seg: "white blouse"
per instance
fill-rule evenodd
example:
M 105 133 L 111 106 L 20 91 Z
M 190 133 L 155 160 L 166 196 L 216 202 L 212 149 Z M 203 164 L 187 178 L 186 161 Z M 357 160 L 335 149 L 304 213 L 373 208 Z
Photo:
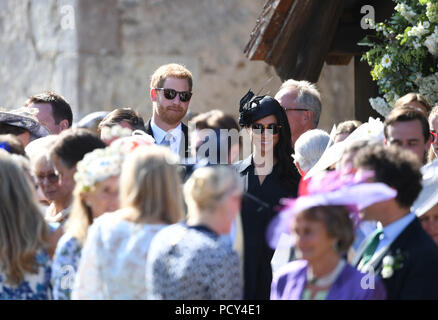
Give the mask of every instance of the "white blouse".
M 139 224 L 120 219 L 120 212 L 107 213 L 96 219 L 89 229 L 87 238 L 82 253 L 72 293 L 72 299 L 145 299 L 147 290 L 145 283 L 145 270 L 146 260 L 150 243 L 155 234 L 167 225 L 160 224 Z

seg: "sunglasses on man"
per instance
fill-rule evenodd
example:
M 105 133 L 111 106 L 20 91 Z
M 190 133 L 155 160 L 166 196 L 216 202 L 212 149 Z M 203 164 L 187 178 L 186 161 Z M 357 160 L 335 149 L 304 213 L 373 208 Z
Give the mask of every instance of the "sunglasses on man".
M 173 89 L 167 88 L 155 88 L 155 90 L 162 90 L 164 94 L 164 97 L 169 100 L 173 100 L 176 96 L 178 93 L 181 102 L 186 102 L 190 101 L 192 94 L 190 91 L 177 91 Z
M 272 134 L 279 134 L 282 126 L 274 123 L 270 124 L 268 124 L 265 128 L 265 126 L 259 123 L 258 123 L 251 125 L 252 130 L 257 134 L 263 134 L 265 130 L 265 129 L 272 130 Z

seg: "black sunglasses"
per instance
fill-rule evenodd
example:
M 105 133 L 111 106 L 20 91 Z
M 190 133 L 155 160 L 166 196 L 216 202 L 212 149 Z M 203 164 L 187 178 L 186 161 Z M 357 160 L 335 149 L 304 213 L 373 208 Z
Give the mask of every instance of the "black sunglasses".
M 265 129 L 272 130 L 272 134 L 276 134 L 280 133 L 280 128 L 281 130 L 282 126 L 274 123 L 270 124 L 269 123 L 266 127 L 259 123 L 258 123 L 251 125 L 252 130 L 255 131 L 256 134 L 263 134 L 265 130 Z
M 181 102 L 186 102 L 190 101 L 192 94 L 190 91 L 177 91 L 173 89 L 165 88 L 155 88 L 155 90 L 163 90 L 164 94 L 164 97 L 169 100 L 173 100 L 176 96 L 178 93 Z

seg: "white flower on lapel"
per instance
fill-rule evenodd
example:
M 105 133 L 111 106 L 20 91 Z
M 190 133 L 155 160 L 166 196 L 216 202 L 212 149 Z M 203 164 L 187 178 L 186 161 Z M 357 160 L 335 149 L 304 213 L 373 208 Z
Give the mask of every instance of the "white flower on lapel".
M 391 277 L 394 273 L 393 267 L 394 263 L 394 258 L 390 255 L 388 255 L 384 257 L 382 262 L 383 266 L 382 273 L 381 271 L 382 278 L 386 279 Z
M 381 273 L 382 277 L 382 278 L 386 279 L 391 277 L 393 275 L 394 271 L 392 267 L 393 266 L 384 266 Z
M 388 255 L 383 258 L 382 263 L 383 267 L 381 273 L 381 275 L 383 279 L 387 279 L 393 276 L 394 272 L 395 271 L 402 268 L 403 266 L 403 262 L 402 264 L 403 259 L 403 255 L 401 254 L 399 250 L 397 250 L 397 254 L 394 258 L 392 255 Z
M 394 258 L 392 256 L 388 255 L 389 256 L 385 256 L 383 259 L 383 265 L 386 266 L 393 266 L 394 262 Z

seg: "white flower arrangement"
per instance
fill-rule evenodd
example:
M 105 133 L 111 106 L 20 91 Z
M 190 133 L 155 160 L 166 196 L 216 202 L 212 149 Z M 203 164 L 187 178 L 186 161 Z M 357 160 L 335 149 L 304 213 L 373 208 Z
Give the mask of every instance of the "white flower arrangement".
M 391 65 L 391 60 L 389 55 L 387 54 L 383 56 L 381 63 L 384 68 L 389 68 Z
M 401 254 L 399 250 L 397 250 L 397 254 L 395 257 L 391 255 L 388 255 L 383 258 L 382 263 L 383 269 L 382 267 L 381 275 L 383 279 L 387 279 L 393 276 L 395 271 L 401 269 L 403 266 L 403 262 L 402 264 L 403 259 L 403 255 Z
M 102 140 L 111 140 L 115 138 L 119 138 L 129 136 L 131 136 L 132 132 L 133 131 L 129 128 L 125 128 L 120 125 L 117 124 L 110 127 L 104 126 L 101 130 L 101 136 Z
M 382 98 L 381 97 L 377 97 L 375 98 L 370 98 L 369 100 L 370 104 L 374 110 L 375 110 L 380 114 L 385 117 L 389 114 L 392 109 L 390 105 Z
M 427 47 L 428 51 L 434 56 L 438 56 L 438 27 L 436 26 L 435 25 L 434 32 L 426 38 L 424 42 L 424 46 Z
M 438 70 L 438 0 L 394 0 L 396 4 L 391 18 L 382 22 L 375 22 L 376 32 L 366 37 L 358 44 L 370 47 L 362 57 L 371 67 L 372 78 L 378 83 L 380 97 L 369 100 L 373 109 L 385 116 L 391 111 L 397 98 L 411 92 L 421 93 L 431 105 L 438 103 L 438 97 L 436 81 Z
M 121 167 L 123 160 L 123 155 L 118 149 L 110 147 L 94 149 L 92 152 L 86 154 L 82 160 L 77 163 L 77 170 L 74 176 L 76 184 L 81 186 L 82 190 L 85 192 L 89 191 L 96 183 L 103 181 L 113 176 L 120 175 Z
M 401 14 L 406 20 L 412 23 L 414 21 L 415 21 L 417 15 L 416 14 L 412 9 L 412 8 L 407 5 L 403 3 L 400 3 L 396 5 L 395 10 Z

